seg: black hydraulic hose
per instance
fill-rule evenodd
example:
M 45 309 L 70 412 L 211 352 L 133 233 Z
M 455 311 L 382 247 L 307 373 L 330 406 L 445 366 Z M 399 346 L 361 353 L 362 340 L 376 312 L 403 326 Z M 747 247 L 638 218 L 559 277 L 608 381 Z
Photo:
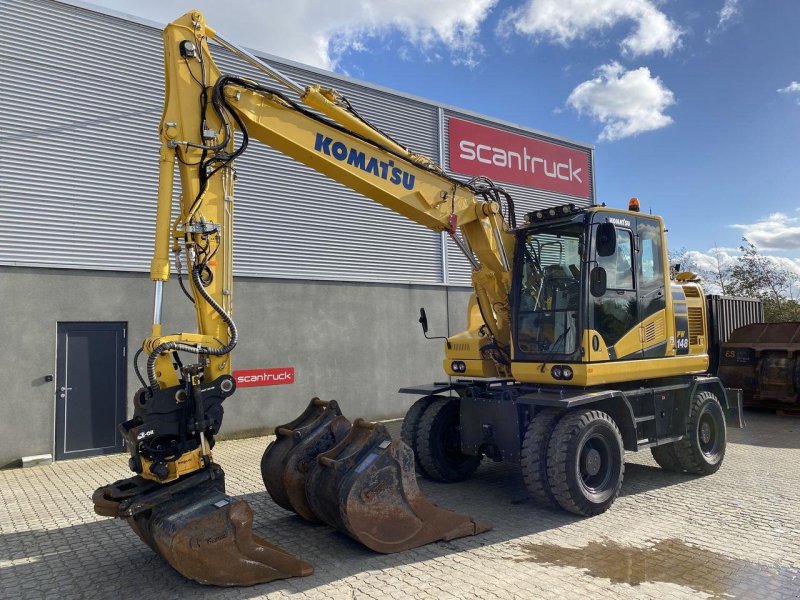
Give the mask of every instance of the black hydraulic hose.
M 195 346 L 177 342 L 166 342 L 159 345 L 149 354 L 147 364 L 147 372 L 151 392 L 156 392 L 159 388 L 156 377 L 155 366 L 155 361 L 160 354 L 170 351 L 179 351 L 197 354 L 205 354 L 220 356 L 230 353 L 238 342 L 238 330 L 233 320 L 224 310 L 208 293 L 205 289 L 200 278 L 201 266 L 194 266 L 192 270 L 193 282 L 197 291 L 214 311 L 218 313 L 228 327 L 230 338 L 228 343 L 218 348 L 207 346 Z
M 133 365 L 135 373 L 140 382 L 143 387 L 148 387 L 147 384 L 142 376 L 138 366 L 138 360 L 143 351 L 143 348 L 139 348 L 135 354 L 133 360 Z

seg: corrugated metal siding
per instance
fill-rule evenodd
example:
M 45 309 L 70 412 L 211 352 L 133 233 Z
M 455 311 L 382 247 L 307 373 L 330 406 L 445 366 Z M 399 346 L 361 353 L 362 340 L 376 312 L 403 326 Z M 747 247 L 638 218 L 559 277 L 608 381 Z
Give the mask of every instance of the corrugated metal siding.
M 157 183 L 158 128 L 163 96 L 162 44 L 158 28 L 52 0 L 21 0 L 1 3 L 3 24 L 0 105 L 4 121 L 0 137 L 7 148 L 1 159 L 0 216 L 7 232 L 0 239 L 0 264 L 94 269 L 148 271 L 151 252 Z M 392 282 L 442 283 L 442 238 L 261 144 L 253 143 L 238 163 L 235 249 L 237 275 Z M 416 151 L 436 158 L 440 153 L 438 105 L 308 70 L 270 58 L 270 62 L 300 84 L 317 83 L 340 90 L 367 120 Z M 516 202 L 519 217 L 532 208 L 566 201 L 562 196 L 506 184 Z M 223 71 L 250 76 L 272 86 L 268 78 L 217 47 L 214 57 Z M 448 241 L 449 283 L 469 285 L 469 266 L 455 245 Z M 473 121 L 482 119 L 446 111 Z
M 514 202 L 518 225 L 522 223 L 526 213 L 539 208 L 572 202 L 579 206 L 591 206 L 594 202 L 594 198 L 587 199 L 559 193 L 525 187 L 509 183 L 497 181 L 496 183 L 505 189 L 511 196 Z M 539 136 L 491 121 L 464 114 L 447 109 L 444 113 L 443 126 L 443 143 L 445 163 L 449 154 L 449 142 L 448 117 L 454 117 L 478 123 L 499 129 L 516 133 L 521 133 L 528 136 L 559 144 L 585 152 L 589 155 L 589 168 L 592 169 L 591 151 L 584 147 L 563 142 L 544 136 Z M 449 240 L 447 253 L 448 283 L 470 285 L 470 264 L 452 240 Z M 450 165 L 446 164 L 445 168 L 455 177 L 464 180 L 469 178 L 452 173 L 449 169 Z M 593 194 L 594 173 L 590 172 L 591 189 Z
M 733 331 L 746 325 L 764 322 L 763 302 L 757 298 L 738 297 L 715 295 L 707 295 L 706 297 L 710 320 L 709 324 L 711 343 L 715 345 L 727 342 Z

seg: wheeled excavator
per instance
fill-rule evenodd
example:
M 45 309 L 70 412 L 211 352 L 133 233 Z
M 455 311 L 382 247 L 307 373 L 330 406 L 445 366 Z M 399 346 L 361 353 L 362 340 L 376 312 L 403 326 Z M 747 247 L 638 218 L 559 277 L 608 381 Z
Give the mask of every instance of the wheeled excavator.
M 467 330 L 447 339 L 443 366 L 449 380 L 400 389 L 420 396 L 405 416 L 400 440 L 392 439 L 382 424 L 347 420 L 336 402 L 314 398 L 298 418 L 276 429 L 276 440 L 266 449 L 261 466 L 265 487 L 275 502 L 306 519 L 332 525 L 377 552 L 396 552 L 435 541 L 480 533 L 490 526 L 428 502 L 418 490 L 415 473 L 449 483 L 470 477 L 483 458 L 518 463 L 532 499 L 588 517 L 608 509 L 621 490 L 625 452 L 650 448 L 663 469 L 709 475 L 719 469 L 725 453 L 726 421 L 741 421 L 741 403 L 708 373 L 707 334 L 702 290 L 690 273 L 674 274 L 668 267 L 664 225 L 660 217 L 602 206 L 581 209 L 572 204 L 535 210 L 517 225 L 512 197 L 487 177 L 458 181 L 429 159 L 410 151 L 361 117 L 340 93 L 320 86 L 303 87 L 214 31 L 196 10 L 169 24 L 163 32 L 166 94 L 162 119 L 155 245 L 151 268 L 155 291 L 152 331 L 134 360 L 143 387 L 135 394 L 133 417 L 120 425 L 135 476 L 98 488 L 93 497 L 96 513 L 125 519 L 139 536 L 183 575 L 209 585 L 246 585 L 312 573 L 312 565 L 252 534 L 252 512 L 245 502 L 225 494 L 223 470 L 211 457 L 223 416 L 223 402 L 235 392 L 230 355 L 240 336 L 232 316 L 234 163 L 254 138 L 423 226 L 449 234 L 472 265 L 473 293 L 469 302 Z M 170 278 L 172 253 L 179 282 L 196 309 L 197 332 L 164 334 L 161 319 L 163 286 Z M 271 88 L 249 78 L 221 73 L 208 48 L 212 40 L 281 85 Z M 180 201 L 173 215 L 174 168 L 180 172 Z M 427 337 L 428 321 L 423 309 L 419 320 Z

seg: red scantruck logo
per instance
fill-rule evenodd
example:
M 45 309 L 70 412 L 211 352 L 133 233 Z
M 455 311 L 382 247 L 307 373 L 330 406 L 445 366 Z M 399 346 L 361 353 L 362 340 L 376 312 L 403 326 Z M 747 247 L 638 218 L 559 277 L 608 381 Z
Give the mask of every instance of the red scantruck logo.
M 589 152 L 451 117 L 448 121 L 449 139 L 449 167 L 454 172 L 469 175 L 483 175 L 495 180 L 587 198 L 591 196 L 589 160 Z
M 266 368 L 234 371 L 232 374 L 236 382 L 237 387 L 252 387 L 274 385 L 278 385 L 293 384 L 295 379 L 294 367 L 280 367 L 276 368 Z

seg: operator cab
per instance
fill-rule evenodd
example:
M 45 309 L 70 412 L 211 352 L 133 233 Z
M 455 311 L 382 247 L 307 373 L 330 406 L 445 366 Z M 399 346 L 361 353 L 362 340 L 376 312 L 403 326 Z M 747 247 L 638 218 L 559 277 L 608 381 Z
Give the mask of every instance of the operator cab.
M 570 375 L 558 377 L 549 371 L 536 379 L 546 382 L 571 379 L 574 369 L 568 364 L 663 357 L 668 351 L 666 318 L 668 275 L 665 266 L 662 223 L 658 217 L 603 207 L 578 208 L 571 204 L 529 213 L 527 224 L 517 230 L 514 288 L 512 292 L 513 363 L 563 364 L 557 373 Z M 535 374 L 536 369 L 524 369 Z

